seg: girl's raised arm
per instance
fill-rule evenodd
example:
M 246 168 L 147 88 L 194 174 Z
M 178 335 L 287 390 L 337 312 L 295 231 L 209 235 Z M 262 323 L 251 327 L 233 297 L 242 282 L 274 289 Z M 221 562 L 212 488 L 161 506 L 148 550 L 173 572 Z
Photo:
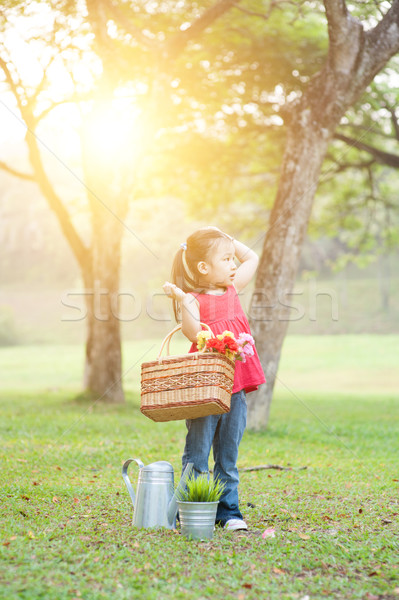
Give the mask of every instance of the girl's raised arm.
M 197 334 L 202 328 L 200 322 L 200 315 L 199 304 L 197 300 L 191 294 L 187 293 L 183 299 L 181 306 L 182 308 L 182 331 L 185 336 L 192 342 L 197 342 Z
M 199 304 L 195 297 L 189 293 L 186 293 L 174 284 L 166 281 L 163 288 L 167 296 L 168 296 L 180 303 L 182 319 L 182 333 L 192 342 L 197 342 L 196 335 L 201 330 Z
M 234 280 L 234 286 L 239 293 L 252 279 L 257 269 L 259 261 L 258 255 L 246 245 L 236 240 L 233 240 L 236 258 L 241 263 L 236 272 Z

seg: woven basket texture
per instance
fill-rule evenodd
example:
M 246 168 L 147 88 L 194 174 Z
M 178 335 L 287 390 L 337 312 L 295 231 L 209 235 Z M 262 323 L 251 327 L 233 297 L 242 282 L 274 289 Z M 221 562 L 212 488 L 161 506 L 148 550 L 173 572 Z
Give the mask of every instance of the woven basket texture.
M 165 421 L 196 418 L 213 414 L 221 414 L 230 411 L 230 402 L 234 379 L 234 362 L 221 353 L 195 353 L 179 356 L 168 356 L 152 362 L 143 363 L 141 367 L 141 412 L 148 417 L 155 421 Z

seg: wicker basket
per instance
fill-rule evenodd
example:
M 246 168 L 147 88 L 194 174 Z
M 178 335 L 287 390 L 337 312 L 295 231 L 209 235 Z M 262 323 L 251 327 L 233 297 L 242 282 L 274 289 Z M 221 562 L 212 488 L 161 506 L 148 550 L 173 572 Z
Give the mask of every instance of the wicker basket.
M 169 347 L 171 336 L 181 328 L 180 324 L 169 333 L 163 341 L 156 361 L 143 363 L 141 367 L 141 413 L 155 421 L 165 421 L 187 419 L 192 419 L 213 414 L 220 414 L 229 412 L 231 395 L 233 386 L 235 363 L 223 354 L 204 351 L 177 356 L 169 356 Z M 161 357 L 165 344 L 167 356 Z M 208 325 L 202 324 L 207 329 L 211 331 Z

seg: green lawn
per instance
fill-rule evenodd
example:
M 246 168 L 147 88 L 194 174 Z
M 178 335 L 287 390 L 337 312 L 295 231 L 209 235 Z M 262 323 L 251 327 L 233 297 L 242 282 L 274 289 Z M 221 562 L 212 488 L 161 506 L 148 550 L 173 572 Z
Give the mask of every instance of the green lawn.
M 121 463 L 130 456 L 140 457 L 145 463 L 161 459 L 169 460 L 178 473 L 185 432 L 184 422 L 156 424 L 140 415 L 137 377 L 140 363 L 155 356 L 160 341 L 129 342 L 124 348 L 124 378 L 128 404 L 117 408 L 78 400 L 84 349 L 72 345 L 0 348 L 0 428 L 2 444 L 1 479 L 0 599 L 59 600 L 111 598 L 115 600 L 176 598 L 257 600 L 294 598 L 399 599 L 399 476 L 398 461 L 399 439 L 399 336 L 288 337 L 286 341 L 276 394 L 267 431 L 260 433 L 246 432 L 241 446 L 239 467 L 278 463 L 293 470 L 268 470 L 241 473 L 241 504 L 250 528 L 250 533 L 227 533 L 218 529 L 212 542 L 189 542 L 171 530 L 136 530 L 131 527 L 132 507 L 120 473 Z M 276 537 L 262 539 L 263 530 L 273 527 Z M 131 477 L 134 481 L 137 473 L 132 467 Z

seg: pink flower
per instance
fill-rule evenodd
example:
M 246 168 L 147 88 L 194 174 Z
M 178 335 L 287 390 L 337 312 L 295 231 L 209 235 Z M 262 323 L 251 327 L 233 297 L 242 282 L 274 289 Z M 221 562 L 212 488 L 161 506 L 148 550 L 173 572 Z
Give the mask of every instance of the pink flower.
M 242 348 L 243 353 L 247 355 L 248 356 L 253 356 L 254 354 L 254 350 L 252 345 L 248 344 Z
M 244 343 L 245 342 L 250 344 L 253 345 L 255 344 L 254 340 L 251 334 L 243 332 L 241 333 L 240 333 L 237 341 L 240 345 Z
M 226 331 L 216 337 L 211 336 L 208 331 L 207 333 L 202 331 L 197 334 L 198 343 L 197 344 L 198 349 L 202 349 L 205 345 L 206 350 L 224 354 L 233 360 L 240 360 L 246 363 L 246 358 L 254 355 L 254 338 L 248 333 L 243 332 L 239 334 L 238 339 L 235 338 L 232 332 Z
M 238 337 L 237 341 L 239 350 L 240 358 L 243 362 L 246 362 L 246 358 L 254 355 L 254 340 L 252 336 L 248 333 L 242 332 Z

